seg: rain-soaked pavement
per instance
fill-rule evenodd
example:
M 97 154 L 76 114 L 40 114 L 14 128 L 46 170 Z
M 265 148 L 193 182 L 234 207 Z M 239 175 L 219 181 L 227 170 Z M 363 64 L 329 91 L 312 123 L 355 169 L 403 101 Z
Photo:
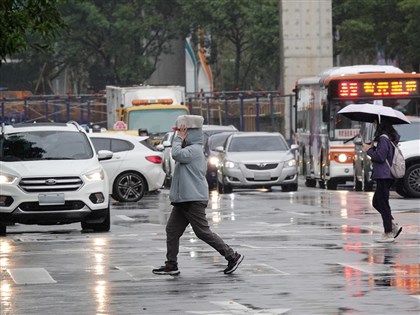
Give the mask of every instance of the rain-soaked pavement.
M 233 275 L 223 275 L 226 261 L 210 247 L 196 238 L 189 227 L 182 238 L 179 259 L 180 277 L 152 275 L 151 269 L 162 264 L 165 257 L 165 224 L 170 210 L 167 190 L 146 197 L 137 204 L 114 204 L 112 208 L 112 230 L 108 233 L 81 233 L 79 224 L 52 227 L 16 225 L 8 228 L 8 236 L 0 239 L 0 257 L 1 271 L 0 302 L 1 315 L 54 314 L 206 314 L 210 315 L 251 314 L 420 314 L 420 257 L 419 242 L 420 209 L 419 200 L 406 200 L 393 193 L 391 203 L 396 219 L 404 229 L 394 244 L 379 244 L 372 242 L 382 229 L 379 214 L 369 205 L 373 193 L 355 192 L 348 189 L 331 191 L 308 188 L 301 185 L 298 192 L 283 193 L 279 188 L 270 192 L 255 190 L 238 191 L 227 195 L 212 194 L 207 215 L 214 231 L 218 233 L 236 250 L 246 256 L 243 263 Z

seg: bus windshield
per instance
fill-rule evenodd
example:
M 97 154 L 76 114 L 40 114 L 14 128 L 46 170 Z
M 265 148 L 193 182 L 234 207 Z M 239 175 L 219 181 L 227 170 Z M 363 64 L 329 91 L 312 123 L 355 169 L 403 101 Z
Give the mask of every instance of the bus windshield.
M 147 129 L 148 133 L 164 133 L 170 131 L 175 124 L 177 117 L 181 115 L 188 115 L 187 111 L 183 109 L 161 109 L 157 110 L 141 110 L 133 111 L 129 113 L 128 122 L 128 127 L 130 130 L 137 129 Z

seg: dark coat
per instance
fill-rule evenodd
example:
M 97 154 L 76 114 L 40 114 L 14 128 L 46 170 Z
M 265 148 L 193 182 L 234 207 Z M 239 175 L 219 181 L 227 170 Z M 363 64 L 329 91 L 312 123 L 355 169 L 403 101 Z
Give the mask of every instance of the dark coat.
M 372 146 L 366 153 L 371 157 L 372 165 L 373 169 L 371 179 L 394 179 L 391 173 L 390 168 L 386 162 L 386 158 L 391 166 L 394 153 L 394 148 L 391 142 L 387 136 L 381 135 L 378 139 L 376 146 Z M 398 145 L 398 140 L 393 144 Z

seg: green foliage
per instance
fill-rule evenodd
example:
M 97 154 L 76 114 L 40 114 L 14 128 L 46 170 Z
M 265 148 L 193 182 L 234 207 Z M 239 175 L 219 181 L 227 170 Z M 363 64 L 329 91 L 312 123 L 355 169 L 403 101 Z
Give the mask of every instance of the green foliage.
M 336 40 L 334 46 L 334 55 L 341 55 L 341 64 L 345 65 L 365 63 L 376 63 L 378 53 L 383 54 L 384 59 L 388 61 L 395 61 L 404 71 L 419 71 L 419 56 L 417 52 L 419 51 L 418 34 L 420 34 L 420 28 L 417 20 L 420 12 L 420 2 L 417 0 L 333 0 L 333 24 L 335 28 L 335 35 L 340 34 L 338 39 L 336 35 Z
M 274 89 L 278 80 L 278 72 L 271 69 L 278 69 L 279 49 L 279 36 L 277 0 L 214 0 L 210 1 L 200 0 L 177 0 L 181 5 L 183 14 L 190 23 L 190 29 L 194 31 L 200 29 L 204 29 L 210 32 L 212 41 L 211 53 L 212 51 L 211 63 L 214 73 L 215 85 L 218 90 L 251 89 L 261 86 Z
M 87 93 L 89 89 L 102 90 L 107 84 L 128 85 L 143 83 L 154 72 L 158 58 L 163 54 L 171 51 L 169 44 L 172 39 L 182 39 L 191 34 L 194 48 L 198 46 L 200 32 L 211 34 L 210 61 L 217 90 L 252 89 L 276 89 L 279 84 L 279 24 L 278 0 L 76 0 L 0 0 L 0 64 L 8 57 L 21 60 L 18 65 L 6 64 L 16 76 L 9 76 L 10 80 L 21 80 L 19 84 L 25 87 L 36 86 L 42 93 L 50 93 L 48 82 L 65 71 L 74 93 Z M 382 52 L 386 60 L 397 60 L 400 67 L 406 71 L 420 71 L 419 42 L 420 25 L 417 21 L 420 11 L 420 0 L 333 0 L 334 56 L 340 56 L 340 65 L 376 63 L 377 53 Z
M 1 0 L 0 4 L 0 65 L 9 56 L 26 51 L 30 48 L 40 50 L 45 50 L 50 48 L 52 40 L 57 36 L 59 31 L 64 25 L 57 7 L 60 0 Z
M 178 7 L 175 1 L 138 0 L 102 1 L 89 0 L 89 1 L 70 0 L 61 8 L 66 22 L 69 26 L 70 32 L 64 36 L 58 47 L 58 56 L 72 69 L 75 80 L 84 74 L 89 76 L 88 81 L 94 90 L 103 89 L 106 84 L 129 85 L 142 83 L 153 73 L 158 56 L 169 49 L 168 40 L 178 37 L 179 32 L 176 26 L 176 14 Z

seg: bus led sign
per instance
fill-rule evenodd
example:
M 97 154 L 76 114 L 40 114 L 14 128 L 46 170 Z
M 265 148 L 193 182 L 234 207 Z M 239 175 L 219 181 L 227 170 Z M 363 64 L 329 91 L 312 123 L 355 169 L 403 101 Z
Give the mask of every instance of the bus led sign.
M 340 81 L 338 85 L 338 97 L 346 98 L 363 97 L 387 97 L 404 96 L 419 95 L 418 84 L 418 80 L 352 80 L 350 81 Z

